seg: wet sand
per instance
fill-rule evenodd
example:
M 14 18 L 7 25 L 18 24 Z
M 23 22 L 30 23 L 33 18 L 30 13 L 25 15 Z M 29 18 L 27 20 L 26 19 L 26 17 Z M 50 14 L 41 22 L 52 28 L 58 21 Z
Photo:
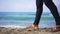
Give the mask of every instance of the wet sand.
M 42 28 L 35 30 L 33 30 L 25 28 L 15 28 L 7 27 L 9 28 L 4 27 L 0 27 L 0 34 L 60 34 L 60 30 L 59 32 L 50 32 L 51 29 L 49 28 L 43 28 L 42 30 Z

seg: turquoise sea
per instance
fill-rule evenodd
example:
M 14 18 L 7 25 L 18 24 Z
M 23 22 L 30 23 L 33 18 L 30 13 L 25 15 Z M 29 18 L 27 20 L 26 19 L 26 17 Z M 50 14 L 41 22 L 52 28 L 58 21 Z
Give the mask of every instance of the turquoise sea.
M 36 12 L 0 12 L 0 27 L 4 27 L 2 26 L 7 27 L 20 27 L 20 28 L 33 24 L 33 23 L 35 19 Z M 50 14 L 52 13 L 47 12 L 43 12 L 41 18 L 39 25 L 39 27 L 51 27 L 55 26 L 55 21 L 52 15 Z

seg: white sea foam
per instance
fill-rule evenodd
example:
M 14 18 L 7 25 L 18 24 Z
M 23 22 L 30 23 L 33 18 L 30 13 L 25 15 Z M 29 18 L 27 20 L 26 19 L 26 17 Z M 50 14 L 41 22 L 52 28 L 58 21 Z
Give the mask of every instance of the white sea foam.
M 25 28 L 27 26 L 23 26 L 15 25 L 0 25 L 0 27 L 3 27 L 10 28 L 8 27 L 13 28 Z

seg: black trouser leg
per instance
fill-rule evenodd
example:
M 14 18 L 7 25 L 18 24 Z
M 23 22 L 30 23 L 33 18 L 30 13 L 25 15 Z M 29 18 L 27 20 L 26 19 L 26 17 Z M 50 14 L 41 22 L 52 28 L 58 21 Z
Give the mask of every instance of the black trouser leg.
M 39 23 L 39 19 L 40 20 L 43 8 L 43 0 L 36 0 L 36 4 L 37 8 L 36 17 L 34 23 L 36 25 L 40 24 Z
M 56 25 L 60 25 L 60 17 L 58 13 L 57 7 L 55 5 L 52 1 L 53 0 L 44 0 L 45 5 L 49 8 L 51 12 L 55 19 L 56 23 Z

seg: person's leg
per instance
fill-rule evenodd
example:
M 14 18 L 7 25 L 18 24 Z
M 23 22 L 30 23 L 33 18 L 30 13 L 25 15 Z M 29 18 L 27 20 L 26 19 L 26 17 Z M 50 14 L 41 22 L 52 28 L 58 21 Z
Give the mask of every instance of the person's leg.
M 51 12 L 54 17 L 56 22 L 56 26 L 60 26 L 60 17 L 58 13 L 57 7 L 55 5 L 52 0 L 44 0 L 45 5 L 49 8 Z
M 43 0 L 36 0 L 36 6 L 37 10 L 35 20 L 33 24 L 33 25 L 26 27 L 28 28 L 37 29 L 38 28 L 39 20 L 40 20 L 43 8 Z
M 40 20 L 43 9 L 43 0 L 36 0 L 36 8 L 37 8 L 35 20 L 33 24 L 38 25 Z

